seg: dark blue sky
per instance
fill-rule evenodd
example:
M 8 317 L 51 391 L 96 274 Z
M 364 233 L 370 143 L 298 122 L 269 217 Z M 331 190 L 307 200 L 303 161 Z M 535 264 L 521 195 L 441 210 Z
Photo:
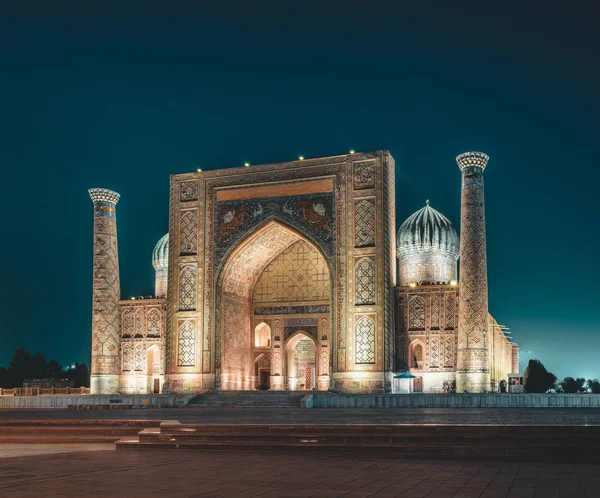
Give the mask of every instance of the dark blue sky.
M 597 51 L 600 39 L 591 2 L 578 2 L 576 7 L 563 2 L 438 2 L 435 7 L 427 2 L 290 2 L 211 5 L 207 2 L 169 3 L 179 8 L 160 9 L 151 2 L 125 2 L 126 7 L 104 2 L 5 4 L 0 22 L 0 163 L 2 170 L 0 271 L 0 364 L 7 364 L 15 346 L 38 350 L 62 362 L 89 361 L 92 259 L 92 204 L 86 189 L 106 186 L 121 192 L 118 219 L 123 297 L 153 293 L 151 249 L 168 227 L 168 183 L 170 174 L 240 165 L 337 154 L 355 150 L 389 149 L 396 160 L 397 225 L 431 198 L 431 205 L 459 224 L 460 174 L 453 157 L 467 150 L 481 150 L 492 156 L 486 174 L 490 309 L 500 323 L 510 326 L 523 351 L 522 359 L 539 358 L 558 375 L 600 377 L 599 270 L 597 256 L 600 241 L 597 202 L 600 177 L 597 156 L 600 105 Z

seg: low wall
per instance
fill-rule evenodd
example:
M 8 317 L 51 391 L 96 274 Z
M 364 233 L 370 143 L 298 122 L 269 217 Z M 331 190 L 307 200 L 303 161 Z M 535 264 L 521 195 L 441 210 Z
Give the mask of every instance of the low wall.
M 145 407 L 177 407 L 177 395 L 171 395 L 59 395 L 45 395 L 43 396 L 4 396 L 0 397 L 0 409 L 56 408 L 66 409 L 70 406 L 112 406 L 117 407 L 124 406 L 144 408 Z
M 343 394 L 337 395 L 316 393 L 303 397 L 301 407 L 306 408 L 462 408 L 487 407 L 499 408 L 503 407 L 510 408 L 526 407 L 537 408 L 600 408 L 600 394 L 594 394 L 393 394 L 385 395 L 367 394 L 361 395 Z

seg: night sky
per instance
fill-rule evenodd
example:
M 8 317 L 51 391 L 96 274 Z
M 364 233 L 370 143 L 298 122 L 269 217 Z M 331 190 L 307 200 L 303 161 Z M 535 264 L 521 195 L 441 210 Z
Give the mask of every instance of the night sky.
M 179 8 L 161 10 L 152 3 L 60 2 L 5 2 L 0 20 L 0 166 L 2 171 L 0 269 L 0 365 L 8 363 L 15 347 L 24 346 L 65 363 L 90 360 L 93 211 L 87 188 L 108 187 L 122 194 L 117 209 L 123 298 L 154 293 L 150 251 L 167 229 L 169 174 L 287 160 L 388 148 L 396 160 L 397 225 L 431 199 L 431 205 L 459 225 L 460 173 L 454 157 L 472 149 L 492 156 L 485 172 L 490 310 L 500 323 L 509 326 L 521 349 L 522 370 L 529 358 L 538 358 L 558 376 L 600 377 L 599 270 L 598 160 L 599 70 L 597 50 L 600 44 L 593 2 L 498 2 L 437 2 L 436 8 L 427 2 L 280 2 L 276 3 L 162 2 Z

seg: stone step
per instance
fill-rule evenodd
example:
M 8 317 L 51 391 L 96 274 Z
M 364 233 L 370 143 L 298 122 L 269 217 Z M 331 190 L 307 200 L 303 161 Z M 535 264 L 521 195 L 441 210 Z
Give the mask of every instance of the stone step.
M 123 435 L 99 435 L 79 434 L 75 435 L 71 434 L 33 435 L 20 435 L 0 435 L 0 444 L 67 444 L 114 443 L 123 439 Z
M 551 461 L 600 460 L 600 427 L 528 426 L 427 426 L 379 424 L 342 425 L 246 424 L 241 425 L 225 424 L 181 424 L 175 421 L 164 421 L 159 428 L 147 428 L 140 432 L 137 438 L 126 437 L 116 443 L 117 449 L 150 448 L 225 449 L 251 450 L 256 448 L 277 450 L 306 449 L 385 452 L 422 457 L 472 457 Z
M 135 437 L 143 429 L 153 427 L 159 430 L 160 420 L 17 420 L 0 420 L 0 443 L 23 444 L 54 444 L 77 443 L 113 443 L 128 436 Z

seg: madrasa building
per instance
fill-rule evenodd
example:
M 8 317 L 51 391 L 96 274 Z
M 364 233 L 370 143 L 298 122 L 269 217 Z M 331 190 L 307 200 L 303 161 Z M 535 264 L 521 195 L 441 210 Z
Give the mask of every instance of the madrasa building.
M 455 383 L 457 392 L 484 392 L 496 390 L 509 373 L 518 373 L 518 347 L 488 312 L 488 294 L 483 176 L 489 157 L 476 151 L 459 155 L 456 160 L 462 174 L 461 237 L 448 219 L 428 204 L 396 228 L 394 160 L 387 150 L 270 164 L 171 175 L 168 232 L 157 243 L 151 258 L 156 273 L 154 297 L 121 300 L 116 215 L 119 194 L 106 189 L 89 190 L 94 206 L 94 239 L 91 392 L 102 394 L 125 393 L 200 392 L 206 390 L 336 390 L 348 392 L 391 392 L 393 377 L 407 370 L 415 376 L 414 391 L 436 393 Z M 460 279 L 456 270 L 460 256 Z

